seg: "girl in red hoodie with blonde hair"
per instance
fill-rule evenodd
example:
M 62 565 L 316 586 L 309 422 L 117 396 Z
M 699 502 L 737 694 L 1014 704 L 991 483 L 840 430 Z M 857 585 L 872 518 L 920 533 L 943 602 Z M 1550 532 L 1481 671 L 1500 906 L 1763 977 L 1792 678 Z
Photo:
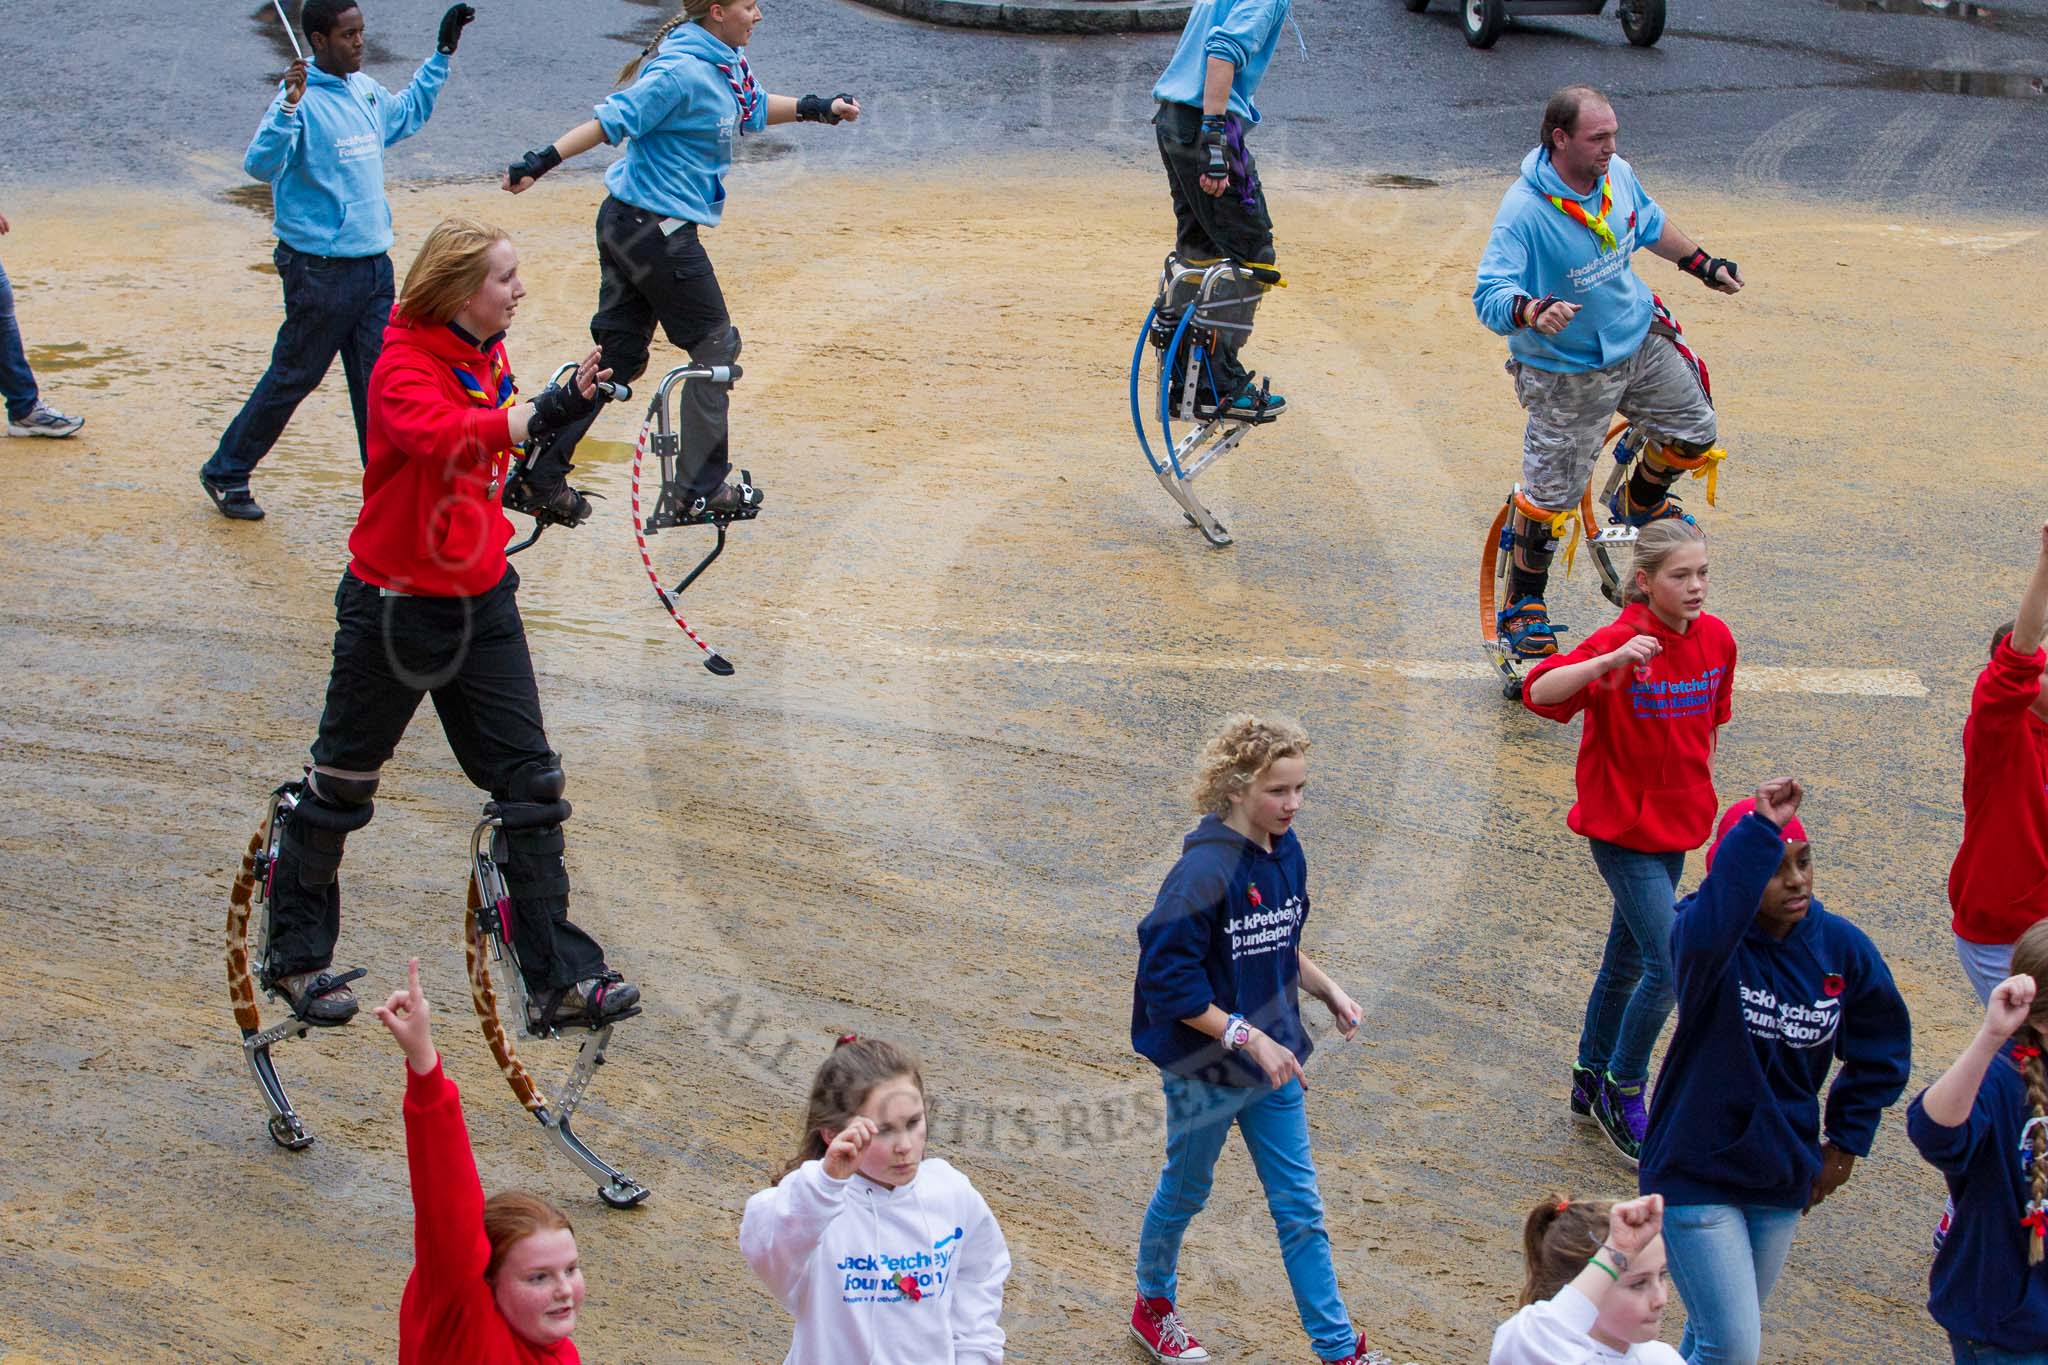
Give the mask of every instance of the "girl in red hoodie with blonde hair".
M 445 1075 L 431 1037 L 430 1007 L 421 990 L 416 957 L 409 962 L 407 988 L 393 993 L 375 1013 L 406 1055 L 407 1085 L 403 1108 L 415 1219 L 415 1264 L 401 1299 L 399 1361 L 404 1365 L 459 1361 L 469 1365 L 577 1365 L 581 1358 L 570 1337 L 586 1292 L 573 1231 L 566 1216 L 550 1202 L 520 1190 L 484 1197 L 469 1141 L 457 1086 Z
M 1568 817 L 1569 828 L 1588 838 L 1596 865 L 1613 895 L 1613 913 L 1601 965 L 1591 990 L 1572 1076 L 1571 1113 L 1597 1123 L 1624 1158 L 1635 1165 L 1647 1127 L 1646 1093 L 1650 1054 L 1674 1004 L 1670 941 L 1678 883 L 1687 853 L 1707 841 L 1718 809 L 1711 768 L 1719 729 L 1730 717 L 1736 645 L 1725 623 L 1704 611 L 1708 575 L 1706 534 L 1686 518 L 1669 518 L 1641 528 L 1625 595 L 1628 603 L 1616 621 L 1530 671 L 1523 692 L 1527 707 L 1560 723 L 1582 713 L 1585 718 L 1577 764 L 1577 799 Z
M 352 559 L 336 592 L 337 629 L 325 706 L 299 801 L 285 819 L 271 893 L 272 931 L 264 985 L 284 996 L 299 1019 L 318 1026 L 345 1024 L 358 1010 L 347 980 L 329 971 L 339 930 L 339 869 L 346 835 L 369 821 L 379 776 L 424 696 L 431 694 L 450 746 L 469 779 L 514 815 L 504 832 L 514 937 L 529 994 L 530 1026 L 601 1025 L 634 1013 L 640 993 L 608 967 L 598 943 L 568 919 L 568 877 L 563 860 L 564 774 L 544 732 L 533 667 L 515 596 L 518 580 L 504 553 L 512 529 L 498 502 L 514 446 L 592 412 L 596 384 L 608 376 L 593 349 L 566 389 L 552 385 L 519 403 L 503 340 L 524 294 L 517 251 L 503 231 L 474 221 L 450 218 L 431 230 L 405 280 L 371 378 L 362 510 L 349 543 Z

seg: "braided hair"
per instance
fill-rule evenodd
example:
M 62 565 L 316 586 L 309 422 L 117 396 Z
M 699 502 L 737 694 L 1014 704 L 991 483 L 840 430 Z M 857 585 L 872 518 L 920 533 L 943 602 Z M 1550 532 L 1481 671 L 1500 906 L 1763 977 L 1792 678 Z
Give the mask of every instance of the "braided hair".
M 679 11 L 659 28 L 643 50 L 623 66 L 616 79 L 617 84 L 623 85 L 633 80 L 645 59 L 653 55 L 669 34 L 686 22 L 699 22 L 707 16 L 715 0 L 684 0 Z
M 2030 1179 L 2027 1212 L 2045 1215 L 2031 1223 L 2028 1244 L 2028 1265 L 2039 1265 L 2044 1259 L 2043 1223 L 2048 1220 L 2048 1069 L 2043 1057 L 2044 1040 L 2048 1037 L 2048 978 L 2048 919 L 2034 923 L 2013 946 L 2011 972 L 2033 977 L 2038 991 L 2028 1020 L 2016 1031 L 2015 1039 L 2023 1051 L 2022 1073 L 2025 1081 L 2030 1120 L 2035 1121 L 2028 1132 Z

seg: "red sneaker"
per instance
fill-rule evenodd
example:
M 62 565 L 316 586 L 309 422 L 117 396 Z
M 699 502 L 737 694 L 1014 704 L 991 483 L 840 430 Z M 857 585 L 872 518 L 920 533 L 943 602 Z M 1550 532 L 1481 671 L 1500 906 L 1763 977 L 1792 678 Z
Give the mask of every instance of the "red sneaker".
M 1337 1361 L 1325 1362 L 1322 1365 L 1394 1365 L 1392 1358 L 1382 1351 L 1369 1349 L 1365 1338 L 1361 1335 L 1358 1339 L 1353 1353 Z
M 1136 1298 L 1131 1321 L 1131 1331 L 1156 1361 L 1165 1362 L 1208 1362 L 1211 1358 L 1209 1353 L 1187 1333 L 1170 1299 L 1161 1298 L 1147 1299 L 1141 1295 Z

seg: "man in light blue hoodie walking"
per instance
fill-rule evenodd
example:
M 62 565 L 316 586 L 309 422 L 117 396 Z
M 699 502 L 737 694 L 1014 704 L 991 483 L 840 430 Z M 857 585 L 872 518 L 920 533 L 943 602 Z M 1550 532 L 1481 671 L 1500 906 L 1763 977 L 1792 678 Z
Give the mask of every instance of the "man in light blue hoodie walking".
M 1517 397 L 1528 414 L 1521 486 L 1514 501 L 1512 581 L 1498 619 L 1500 637 L 1522 659 L 1540 659 L 1558 652 L 1543 597 L 1559 519 L 1580 502 L 1614 413 L 1644 424 L 1653 432 L 1630 478 L 1609 505 L 1615 519 L 1635 526 L 1684 513 L 1668 490 L 1683 470 L 1698 466 L 1717 439 L 1717 424 L 1703 369 L 1678 340 L 1677 328 L 1630 264 L 1636 249 L 1648 249 L 1724 295 L 1739 292 L 1744 282 L 1734 261 L 1711 256 L 1671 222 L 1615 150 L 1618 121 L 1604 94 L 1582 84 L 1558 91 L 1545 107 L 1541 145 L 1524 157 L 1520 176 L 1503 197 L 1480 265 L 1473 300 L 1480 321 L 1508 339 Z
M 1226 259 L 1269 265 L 1276 261 L 1272 222 L 1245 132 L 1261 120 L 1253 97 L 1272 59 L 1291 9 L 1290 0 L 1196 0 L 1173 57 L 1152 92 L 1159 105 L 1153 122 L 1170 189 L 1177 227 L 1175 254 L 1186 265 L 1205 266 Z M 1214 346 L 1217 390 L 1197 398 L 1197 417 L 1228 416 L 1264 421 L 1286 410 L 1285 398 L 1271 391 L 1255 392 L 1238 356 L 1265 285 L 1248 281 L 1245 299 L 1234 317 L 1225 315 Z
M 338 353 L 343 361 L 362 459 L 366 465 L 367 390 L 394 299 L 391 214 L 384 186 L 383 148 L 417 132 L 430 117 L 463 27 L 476 17 L 472 6 L 457 3 L 443 16 L 436 52 L 423 63 L 404 92 L 394 95 L 361 71 L 365 21 L 355 0 L 305 0 L 300 18 L 314 61 L 292 63 L 243 160 L 246 173 L 272 185 L 277 246 L 273 257 L 283 286 L 286 315 L 269 366 L 198 477 L 224 517 L 256 521 L 265 515 L 250 493 L 249 475 L 274 444 L 300 402 L 320 384 Z

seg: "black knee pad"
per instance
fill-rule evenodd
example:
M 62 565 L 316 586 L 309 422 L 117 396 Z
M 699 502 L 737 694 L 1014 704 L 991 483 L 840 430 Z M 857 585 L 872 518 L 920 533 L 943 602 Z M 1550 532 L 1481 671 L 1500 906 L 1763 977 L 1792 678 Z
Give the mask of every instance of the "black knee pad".
M 374 775 L 366 779 L 339 779 L 330 774 L 319 774 L 317 783 L 310 779 L 302 796 L 285 820 L 280 839 L 280 855 L 297 863 L 299 884 L 311 890 L 328 886 L 335 882 L 348 834 L 368 824 L 375 810 L 370 797 L 379 783 Z
M 728 323 L 723 332 L 714 333 L 691 345 L 687 349 L 694 363 L 702 365 L 728 365 L 734 363 L 741 353 L 742 339 L 738 329 Z
M 638 379 L 646 370 L 649 357 L 649 337 L 622 331 L 600 331 L 593 329 L 592 337 L 601 350 L 601 366 L 612 369 L 612 382 L 629 383 Z
M 550 753 L 546 759 L 529 761 L 515 770 L 507 781 L 506 796 L 509 801 L 519 803 L 546 804 L 560 801 L 566 788 L 566 776 L 560 765 L 560 756 Z

